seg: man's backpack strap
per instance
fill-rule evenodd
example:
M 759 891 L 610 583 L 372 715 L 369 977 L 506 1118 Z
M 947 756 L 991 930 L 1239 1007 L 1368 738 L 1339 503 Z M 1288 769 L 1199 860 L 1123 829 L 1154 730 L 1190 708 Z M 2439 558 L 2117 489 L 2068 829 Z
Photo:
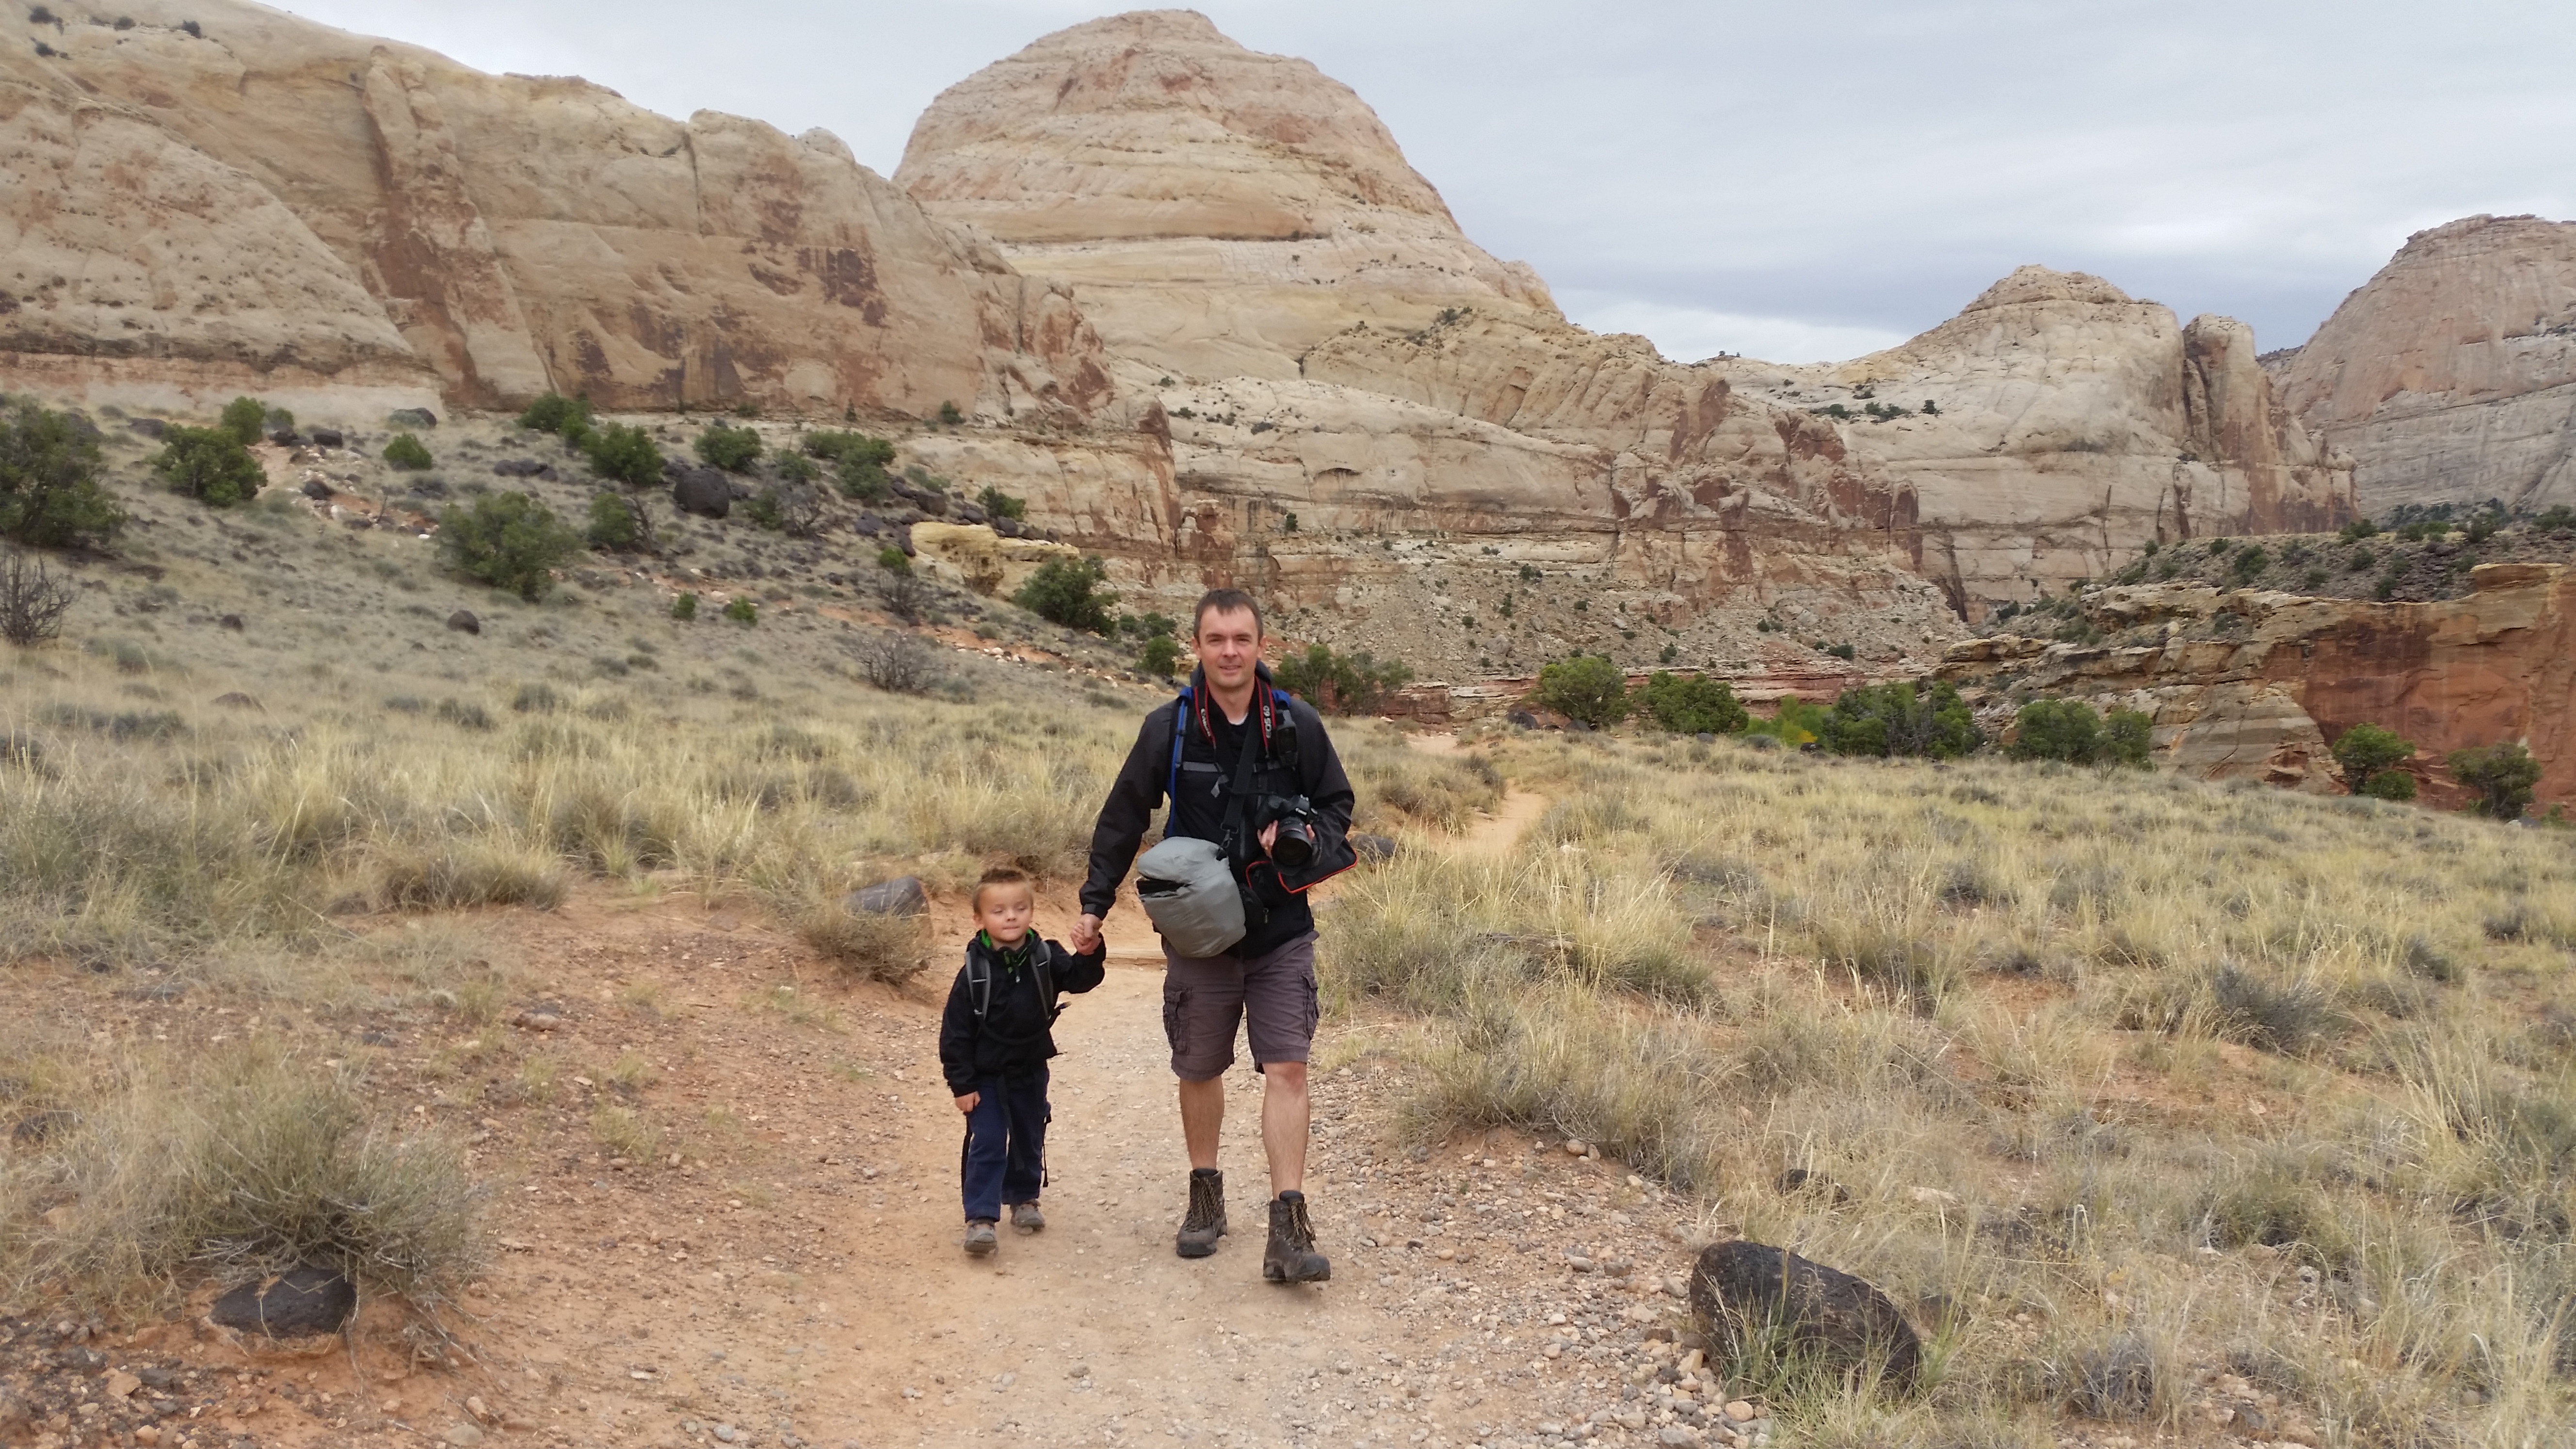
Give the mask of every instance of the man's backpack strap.
M 1177 786 L 1191 705 L 1191 690 L 1185 686 L 1175 700 L 1172 737 L 1166 795 L 1166 802 L 1177 801 Z

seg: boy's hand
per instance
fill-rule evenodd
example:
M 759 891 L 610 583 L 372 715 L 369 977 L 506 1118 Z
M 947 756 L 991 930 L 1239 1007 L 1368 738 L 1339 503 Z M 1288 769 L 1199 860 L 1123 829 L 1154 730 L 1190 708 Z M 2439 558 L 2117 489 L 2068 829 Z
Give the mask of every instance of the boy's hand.
M 976 1108 L 980 1101 L 980 1092 L 971 1092 L 954 1098 L 955 1104 L 962 1113 L 970 1113 Z

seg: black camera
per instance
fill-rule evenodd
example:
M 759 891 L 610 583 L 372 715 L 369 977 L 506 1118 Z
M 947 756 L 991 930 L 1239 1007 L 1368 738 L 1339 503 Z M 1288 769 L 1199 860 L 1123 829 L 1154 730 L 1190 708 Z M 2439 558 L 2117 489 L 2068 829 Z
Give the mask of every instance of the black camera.
M 1270 858 L 1278 865 L 1293 869 L 1304 867 L 1312 861 L 1316 852 L 1316 815 L 1305 795 L 1292 797 L 1270 797 L 1263 802 L 1264 824 L 1276 824 L 1277 832 L 1269 849 Z

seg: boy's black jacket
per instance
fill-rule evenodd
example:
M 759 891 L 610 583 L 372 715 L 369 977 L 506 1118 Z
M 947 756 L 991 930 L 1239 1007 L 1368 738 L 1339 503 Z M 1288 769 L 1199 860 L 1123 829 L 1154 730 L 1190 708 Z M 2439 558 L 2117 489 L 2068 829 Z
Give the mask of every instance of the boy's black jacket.
M 1154 809 L 1163 802 L 1170 774 L 1173 732 L 1186 718 L 1177 701 L 1150 711 L 1097 819 L 1081 901 L 1082 910 L 1105 918 L 1140 850 Z M 1183 743 L 1181 786 L 1166 824 L 1165 835 L 1221 841 L 1230 789 L 1240 756 L 1242 731 L 1255 727 L 1252 715 L 1240 726 L 1229 726 L 1218 711 L 1209 710 L 1210 730 L 1189 729 Z M 1354 791 L 1318 713 L 1305 700 L 1291 697 L 1287 704 L 1299 736 L 1297 780 L 1266 760 L 1256 777 L 1260 794 L 1305 795 L 1335 841 L 1346 838 L 1355 802 Z M 1264 858 L 1248 873 L 1254 892 L 1269 910 L 1268 919 L 1236 946 L 1240 956 L 1256 956 L 1315 929 L 1303 891 L 1313 880 L 1282 880 L 1279 870 Z M 1273 688 L 1267 667 L 1261 667 L 1257 688 Z M 1192 689 L 1205 690 L 1204 677 L 1194 673 Z
M 1105 978 L 1105 950 L 1078 956 L 1056 942 L 1027 935 L 1019 952 L 989 947 L 981 931 L 966 947 L 969 964 L 980 954 L 990 967 L 991 994 L 987 1010 L 980 1022 L 975 1014 L 967 967 L 962 966 L 948 999 L 940 1032 L 940 1052 L 943 1074 L 953 1097 L 977 1090 L 975 1082 L 988 1077 L 1021 1075 L 1040 1067 L 1058 1053 L 1050 1030 L 1056 1003 L 1042 1000 L 1032 952 L 1047 951 L 1052 983 L 1059 993 L 1087 993 Z

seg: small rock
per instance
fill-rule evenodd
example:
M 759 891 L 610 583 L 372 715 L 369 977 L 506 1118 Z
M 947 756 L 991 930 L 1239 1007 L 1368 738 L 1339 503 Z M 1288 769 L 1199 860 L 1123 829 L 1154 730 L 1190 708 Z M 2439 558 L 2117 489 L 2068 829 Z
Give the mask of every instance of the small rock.
M 147 438 L 160 439 L 166 436 L 168 425 L 163 419 L 145 417 L 131 420 L 128 425 L 130 430 Z
M 1506 718 L 1508 723 L 1521 729 L 1534 729 L 1538 727 L 1539 722 L 1536 716 L 1528 711 L 1513 710 L 1507 712 Z
M 468 1396 L 464 1404 L 469 1414 L 476 1420 L 488 1422 L 492 1416 L 484 1402 L 477 1396 Z
M 844 898 L 845 908 L 855 913 L 906 916 L 917 916 L 927 913 L 929 907 L 925 887 L 917 876 L 905 876 L 860 889 Z
M 348 1278 L 335 1269 L 305 1264 L 269 1283 L 245 1283 L 216 1299 L 209 1316 L 220 1326 L 260 1332 L 274 1339 L 337 1333 L 356 1309 L 356 1293 Z
M 553 1012 L 533 1010 L 520 1013 L 514 1020 L 518 1026 L 532 1031 L 549 1032 L 558 1029 L 562 1023 L 562 1018 Z
M 317 478 L 304 481 L 299 490 L 305 497 L 319 501 L 328 501 L 332 496 L 332 490 L 327 483 Z
M 264 708 L 255 696 L 239 691 L 232 691 L 216 697 L 213 703 L 222 707 L 239 709 L 258 710 Z
M 461 1421 L 451 1423 L 442 1436 L 443 1442 L 458 1449 L 465 1449 L 482 1444 L 485 1438 L 484 1432 L 473 1424 Z
M 388 417 L 388 422 L 395 427 L 423 428 L 435 428 L 438 424 L 438 417 L 430 409 L 414 407 L 394 410 Z
M 507 477 L 534 477 L 547 470 L 547 466 L 533 457 L 500 461 L 494 464 L 492 471 L 497 475 Z
M 270 443 L 285 447 L 295 447 L 303 445 L 304 438 L 294 430 L 282 428 L 273 430 L 268 435 Z
M 1660 1445 L 1670 1446 L 1674 1449 L 1690 1449 L 1703 1443 L 1703 1438 L 1698 1432 L 1684 1425 L 1675 1424 L 1662 1427 L 1657 1441 Z
M 236 613 L 228 613 L 220 617 L 218 621 L 220 627 L 233 632 L 243 632 L 246 626 L 242 616 Z
M 1760 1324 L 1779 1323 L 1786 1329 L 1790 1346 L 1830 1367 L 1852 1368 L 1878 1362 L 1883 1377 L 1904 1386 L 1914 1383 L 1922 1352 L 1918 1335 L 1893 1303 L 1866 1281 L 1778 1248 L 1739 1239 L 1713 1245 L 1702 1252 L 1691 1275 L 1689 1301 L 1714 1340 L 1733 1345 Z
M 162 1432 L 159 1426 L 147 1424 L 136 1428 L 132 1432 L 133 1441 L 146 1449 L 151 1449 L 161 1443 Z
M 317 427 L 311 430 L 310 439 L 315 446 L 327 448 L 345 448 L 347 439 L 340 429 Z
M 479 636 L 481 629 L 479 617 L 469 610 L 459 609 L 451 614 L 446 621 L 446 628 L 452 631 Z
M 1380 862 L 1391 858 L 1396 850 L 1396 843 L 1392 838 L 1377 834 L 1356 833 L 1347 837 L 1350 846 L 1360 861 L 1370 863 Z
M 713 1428 L 713 1435 L 721 1442 L 731 1444 L 738 1438 L 738 1432 L 733 1425 L 720 1423 Z
M 1576 1157 L 1583 1157 L 1588 1155 L 1590 1150 L 1588 1144 L 1578 1140 L 1570 1140 L 1564 1144 L 1563 1150 L 1569 1155 Z
M 141 1379 L 132 1373 L 122 1370 L 109 1373 L 103 1389 L 111 1398 L 123 1398 L 132 1394 L 143 1385 Z
M 1726 1418 L 1737 1425 L 1749 1423 L 1757 1416 L 1754 1407 L 1747 1401 L 1738 1399 L 1729 1401 L 1724 1407 L 1723 1412 Z

